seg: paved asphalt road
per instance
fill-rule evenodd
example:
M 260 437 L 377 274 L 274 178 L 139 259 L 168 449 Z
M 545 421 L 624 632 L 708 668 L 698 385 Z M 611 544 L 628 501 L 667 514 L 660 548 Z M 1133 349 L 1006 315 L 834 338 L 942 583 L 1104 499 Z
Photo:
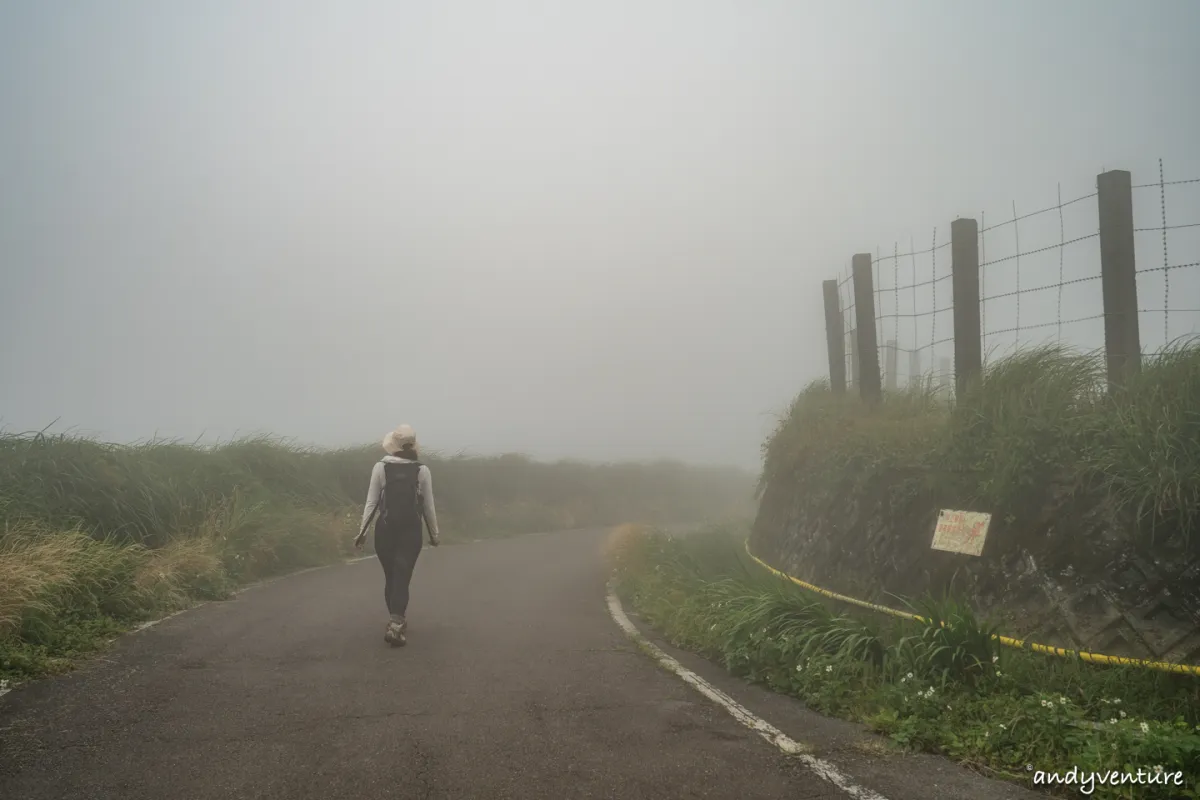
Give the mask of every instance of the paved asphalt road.
M 383 642 L 382 573 L 375 559 L 302 573 L 187 612 L 126 638 L 74 674 L 18 688 L 0 699 L 0 799 L 9 800 L 119 798 L 123 800 L 266 798 L 333 800 L 337 798 L 622 798 L 845 798 L 851 796 L 766 742 L 632 645 L 608 613 L 601 553 L 604 531 L 583 531 L 425 549 L 414 576 L 408 647 L 392 649 Z M 1035 797 L 1014 787 L 986 780 L 937 758 L 896 755 L 853 725 L 818 717 L 795 702 L 742 684 L 699 659 L 672 651 L 682 662 L 842 771 L 855 784 L 892 800 Z

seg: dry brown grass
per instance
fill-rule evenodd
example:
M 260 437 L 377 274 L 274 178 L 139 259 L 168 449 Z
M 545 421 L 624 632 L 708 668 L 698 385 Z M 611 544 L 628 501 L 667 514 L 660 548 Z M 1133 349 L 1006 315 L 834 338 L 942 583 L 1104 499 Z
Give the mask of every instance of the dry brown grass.
M 148 551 L 134 578 L 135 589 L 154 601 L 155 607 L 164 611 L 185 608 L 192 604 L 196 594 L 220 595 L 226 583 L 221 555 L 216 541 L 213 537 L 179 538 L 171 541 L 163 547 Z M 211 586 L 212 591 L 204 592 L 205 586 Z
M 55 588 L 70 582 L 76 563 L 91 541 L 80 531 L 51 532 L 32 523 L 17 523 L 7 527 L 0 539 L 0 639 L 13 635 L 17 630 L 24 615 L 31 610 L 50 612 L 49 596 Z
M 613 528 L 602 544 L 602 554 L 605 561 L 612 569 L 620 570 L 627 567 L 631 559 L 637 558 L 641 547 L 655 530 L 651 526 L 635 523 L 626 523 Z

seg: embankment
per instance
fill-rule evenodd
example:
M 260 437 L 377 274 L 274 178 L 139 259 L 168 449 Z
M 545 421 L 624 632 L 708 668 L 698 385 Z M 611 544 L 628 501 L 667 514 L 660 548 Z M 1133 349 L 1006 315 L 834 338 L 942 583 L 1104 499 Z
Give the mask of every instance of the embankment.
M 895 606 L 903 599 L 950 592 L 1001 624 L 1002 632 L 1068 648 L 1200 664 L 1200 348 L 1191 343 L 1149 360 L 1128 390 L 1110 398 L 1103 390 L 1103 365 L 1097 358 L 1055 348 L 1032 350 L 993 364 L 975 389 L 953 403 L 927 386 L 889 395 L 881 408 L 869 409 L 852 397 L 835 398 L 823 384 L 804 389 L 766 445 L 760 505 L 750 542 L 755 554 L 792 575 L 842 593 Z M 939 508 L 991 512 L 993 520 L 981 558 L 930 549 Z

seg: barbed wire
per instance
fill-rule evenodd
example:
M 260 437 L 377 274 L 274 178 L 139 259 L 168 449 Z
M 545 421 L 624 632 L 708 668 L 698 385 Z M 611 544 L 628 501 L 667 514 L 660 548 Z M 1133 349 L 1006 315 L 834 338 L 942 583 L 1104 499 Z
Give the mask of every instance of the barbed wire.
M 1000 223 L 990 228 L 985 227 L 981 227 L 981 232 L 997 229 L 1010 225 L 1015 225 L 1021 221 L 1039 216 L 1054 211 L 1061 211 L 1062 208 L 1093 198 L 1097 197 L 1097 191 L 1092 193 L 1078 197 L 1065 203 L 1061 202 L 1061 194 L 1057 205 L 1038 210 L 1018 217 L 1014 214 L 1014 218 Z M 1152 184 L 1156 186 L 1159 184 Z
M 1165 182 L 1160 181 L 1155 183 L 1133 185 L 1132 189 L 1153 188 L 1158 188 L 1164 186 L 1171 186 L 1200 183 L 1200 178 L 1187 179 Z M 1162 159 L 1159 159 L 1161 169 Z
M 897 352 L 912 354 L 910 353 L 919 353 L 942 344 L 953 343 L 953 337 L 949 337 L 934 341 L 926 345 L 914 348 L 901 347 L 898 343 L 895 348 Z
M 1192 262 L 1190 263 L 1144 268 L 1136 270 L 1138 274 L 1173 270 L 1180 269 L 1200 267 L 1200 262 Z
M 1069 320 L 1061 320 L 1025 326 L 1025 330 L 1038 329 L 1058 325 L 1067 325 L 1102 319 L 1108 315 L 1101 313 Z M 1002 329 L 986 333 L 983 335 L 999 335 L 1018 331 L 1017 326 L 1012 328 Z
M 996 259 L 990 262 L 980 263 L 980 269 L 1014 260 L 1019 260 L 1020 258 L 1038 254 L 1099 237 L 1099 231 L 1057 244 L 1047 246 L 1024 252 L 1018 252 L 1012 255 Z
M 1171 313 L 1189 313 L 1189 309 L 1174 309 L 1170 308 L 1171 275 L 1174 270 L 1200 268 L 1200 261 L 1172 264 L 1170 260 L 1169 233 L 1173 231 L 1200 227 L 1200 221 L 1168 224 L 1167 187 L 1186 186 L 1200 186 L 1200 178 L 1166 181 L 1163 158 L 1158 161 L 1159 181 L 1156 183 L 1138 184 L 1133 189 L 1156 189 L 1158 195 L 1159 217 L 1160 225 L 1151 227 L 1135 227 L 1135 233 L 1151 232 L 1160 234 L 1163 254 L 1161 266 L 1139 268 L 1137 274 L 1162 272 L 1163 278 L 1163 304 L 1161 309 L 1139 309 L 1139 315 L 1149 313 L 1163 313 L 1163 343 L 1171 342 L 1170 329 Z
M 1058 289 L 1060 292 L 1066 286 L 1100 280 L 1102 276 L 1098 274 L 1097 275 L 1067 280 L 1061 280 L 1055 283 L 1032 288 L 1022 289 L 997 294 L 981 298 L 981 302 L 998 300 L 1025 294 L 1032 294 L 1052 289 Z
M 1134 232 L 1158 232 L 1164 230 L 1171 230 L 1191 228 L 1196 227 L 1200 227 L 1200 223 L 1188 223 L 1169 226 L 1158 226 L 1147 228 L 1135 228 Z

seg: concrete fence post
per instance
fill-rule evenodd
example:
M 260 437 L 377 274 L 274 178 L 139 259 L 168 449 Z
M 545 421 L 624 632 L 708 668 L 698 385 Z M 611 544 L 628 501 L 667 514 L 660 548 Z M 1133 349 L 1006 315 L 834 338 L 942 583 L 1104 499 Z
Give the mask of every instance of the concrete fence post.
M 1112 170 L 1097 176 L 1100 253 L 1108 385 L 1110 391 L 1120 387 L 1140 369 L 1141 353 L 1137 294 L 1131 172 L 1123 170 Z
M 853 283 L 855 302 L 860 397 L 869 404 L 878 404 L 882 399 L 882 389 L 877 339 L 872 263 L 870 254 L 855 254 L 852 261 Z
M 822 285 L 823 291 L 830 383 L 832 391 L 837 394 L 844 394 L 846 390 L 846 366 L 844 320 L 840 305 L 837 280 L 825 280 Z
M 951 237 L 955 392 L 961 398 L 969 386 L 979 379 L 982 371 L 982 337 L 980 307 L 980 276 L 978 226 L 975 219 L 957 219 L 951 223 Z

